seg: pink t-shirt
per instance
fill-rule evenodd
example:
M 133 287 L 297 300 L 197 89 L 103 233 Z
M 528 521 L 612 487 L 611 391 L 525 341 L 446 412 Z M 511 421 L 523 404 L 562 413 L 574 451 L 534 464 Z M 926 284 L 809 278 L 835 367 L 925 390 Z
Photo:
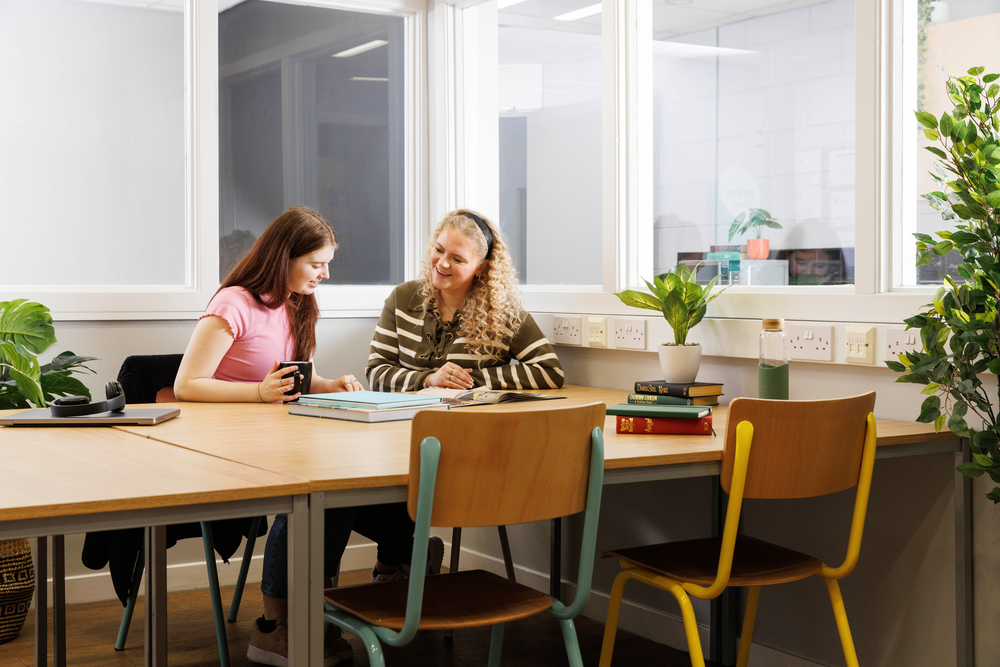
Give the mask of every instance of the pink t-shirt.
M 213 377 L 215 379 L 234 382 L 257 383 L 263 380 L 276 360 L 280 361 L 293 360 L 294 344 L 285 306 L 274 309 L 269 309 L 257 303 L 251 293 L 242 287 L 229 287 L 221 290 L 211 301 L 202 317 L 217 316 L 226 321 L 234 339 L 233 344 L 221 361 Z

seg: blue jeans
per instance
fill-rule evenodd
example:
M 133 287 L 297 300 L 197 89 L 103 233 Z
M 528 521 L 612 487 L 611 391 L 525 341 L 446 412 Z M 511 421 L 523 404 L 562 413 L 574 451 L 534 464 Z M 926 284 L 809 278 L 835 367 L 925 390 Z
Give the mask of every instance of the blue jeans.
M 337 573 L 352 530 L 377 543 L 377 557 L 380 562 L 391 566 L 409 562 L 412 554 L 412 540 L 414 525 L 408 514 L 405 502 L 395 504 L 326 509 L 324 516 L 324 576 L 333 576 Z M 268 534 L 264 555 L 261 591 L 265 597 L 283 599 L 288 597 L 287 576 L 288 568 L 287 545 L 287 514 L 278 514 Z

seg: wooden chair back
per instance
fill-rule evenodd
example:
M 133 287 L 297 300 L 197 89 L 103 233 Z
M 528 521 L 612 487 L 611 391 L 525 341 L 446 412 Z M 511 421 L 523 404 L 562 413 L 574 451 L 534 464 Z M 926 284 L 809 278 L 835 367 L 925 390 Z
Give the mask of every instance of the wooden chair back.
M 839 399 L 807 401 L 793 401 L 738 398 L 730 402 L 722 470 L 722 486 L 728 494 L 733 475 L 737 426 L 744 421 L 750 422 L 754 428 L 743 497 L 772 499 L 813 497 L 849 489 L 858 483 L 868 416 L 874 410 L 875 392 L 862 395 Z
M 583 511 L 586 503 L 591 453 L 591 434 L 594 428 L 602 428 L 605 420 L 605 404 L 596 403 L 577 407 L 513 409 L 491 412 L 462 410 L 448 411 L 419 411 L 414 419 L 411 431 L 408 507 L 410 517 L 416 519 L 420 479 L 420 444 L 426 437 L 433 436 L 441 442 L 441 450 L 434 495 L 431 525 L 453 527 L 509 525 L 555 518 Z

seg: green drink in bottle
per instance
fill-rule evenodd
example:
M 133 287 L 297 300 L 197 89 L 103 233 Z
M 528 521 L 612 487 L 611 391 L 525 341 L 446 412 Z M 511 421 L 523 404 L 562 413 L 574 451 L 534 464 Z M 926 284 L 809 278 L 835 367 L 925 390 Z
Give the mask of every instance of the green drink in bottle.
M 789 384 L 787 352 L 787 348 L 784 330 L 784 323 L 782 319 L 763 319 L 762 324 L 762 332 L 760 336 L 760 352 L 758 370 L 758 398 L 787 400 L 789 396 Z

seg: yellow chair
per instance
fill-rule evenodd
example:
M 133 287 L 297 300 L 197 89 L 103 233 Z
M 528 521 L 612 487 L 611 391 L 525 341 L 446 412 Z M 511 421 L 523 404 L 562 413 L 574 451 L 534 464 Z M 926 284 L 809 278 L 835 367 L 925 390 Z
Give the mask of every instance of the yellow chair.
M 797 581 L 817 574 L 825 580 L 848 667 L 857 667 L 858 663 L 838 582 L 856 566 L 861 544 L 875 454 L 876 432 L 873 411 L 875 392 L 859 396 L 825 401 L 781 401 L 737 398 L 730 404 L 720 484 L 730 497 L 722 537 L 684 541 L 605 552 L 602 557 L 618 557 L 622 568 L 612 588 L 600 663 L 600 667 L 610 667 L 625 582 L 633 579 L 673 594 L 681 607 L 692 667 L 704 667 L 704 659 L 691 598 L 713 600 L 728 587 L 749 587 L 737 666 L 747 665 L 761 586 Z M 841 566 L 832 569 L 813 557 L 737 533 L 743 498 L 780 499 L 815 497 L 845 490 L 858 486 L 846 557 Z

